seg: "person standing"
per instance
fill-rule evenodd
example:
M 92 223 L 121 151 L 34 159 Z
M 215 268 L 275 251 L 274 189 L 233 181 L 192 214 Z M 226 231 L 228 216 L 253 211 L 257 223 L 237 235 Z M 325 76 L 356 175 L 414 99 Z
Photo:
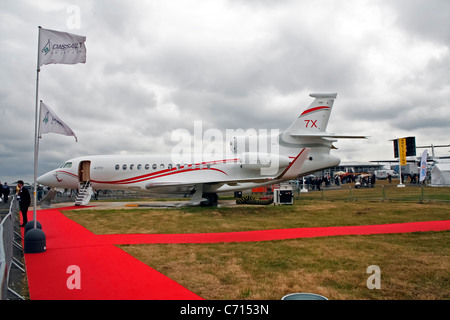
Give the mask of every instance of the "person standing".
M 8 185 L 6 181 L 3 186 L 3 191 L 4 201 L 6 205 L 8 203 L 9 193 L 10 195 L 10 190 Z
M 27 217 L 28 207 L 30 206 L 31 200 L 30 195 L 28 191 L 24 186 L 24 182 L 21 180 L 19 180 L 17 185 L 19 189 L 17 193 L 17 199 L 19 203 L 19 207 L 22 214 L 22 222 L 21 227 L 25 227 L 28 221 Z

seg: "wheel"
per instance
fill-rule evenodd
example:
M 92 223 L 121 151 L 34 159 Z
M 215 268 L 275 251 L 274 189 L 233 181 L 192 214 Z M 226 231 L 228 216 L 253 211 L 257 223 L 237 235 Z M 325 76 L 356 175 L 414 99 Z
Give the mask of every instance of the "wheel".
M 218 197 L 216 193 L 206 193 L 201 196 L 207 200 L 202 201 L 200 205 L 203 207 L 213 206 L 217 204 Z

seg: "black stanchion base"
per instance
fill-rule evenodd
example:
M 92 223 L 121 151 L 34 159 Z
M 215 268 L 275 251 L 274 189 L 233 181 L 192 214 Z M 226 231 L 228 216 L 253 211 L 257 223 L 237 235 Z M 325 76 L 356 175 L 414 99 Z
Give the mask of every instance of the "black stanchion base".
M 30 230 L 34 228 L 34 220 L 27 222 L 24 228 L 24 234 L 25 234 Z M 38 229 L 42 229 L 42 226 L 39 221 L 36 221 L 36 226 Z
M 25 234 L 24 239 L 24 253 L 41 253 L 46 251 L 46 238 L 45 234 L 42 230 L 38 228 L 33 228 L 35 229 L 31 229 Z

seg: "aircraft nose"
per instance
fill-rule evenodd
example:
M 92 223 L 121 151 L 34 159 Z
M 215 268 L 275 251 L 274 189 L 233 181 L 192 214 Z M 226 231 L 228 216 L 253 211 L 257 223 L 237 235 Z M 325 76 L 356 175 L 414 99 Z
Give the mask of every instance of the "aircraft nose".
M 52 187 L 55 182 L 55 178 L 52 172 L 48 172 L 38 177 L 36 181 L 39 184 L 47 186 Z

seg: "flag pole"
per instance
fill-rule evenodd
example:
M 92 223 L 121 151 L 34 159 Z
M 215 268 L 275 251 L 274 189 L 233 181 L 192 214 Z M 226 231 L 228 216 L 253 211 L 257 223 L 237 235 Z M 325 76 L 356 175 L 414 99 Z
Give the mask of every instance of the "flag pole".
M 25 227 L 24 243 L 24 253 L 38 253 L 46 251 L 46 238 L 45 234 L 42 230 L 37 227 L 36 211 L 37 207 L 37 178 L 38 156 L 38 148 L 39 144 L 38 137 L 38 127 L 39 121 L 38 117 L 39 113 L 38 94 L 39 82 L 40 62 L 39 59 L 40 37 L 40 31 L 41 27 L 39 26 L 37 58 L 36 92 L 35 111 L 35 130 L 34 153 L 34 178 L 33 215 L 34 224 L 33 228 L 27 230 L 27 227 Z
M 38 122 L 39 116 L 39 106 L 38 101 L 39 93 L 38 95 L 39 89 L 39 79 L 40 67 L 39 62 L 40 36 L 40 32 L 41 26 L 38 26 L 38 41 L 37 58 L 36 81 L 36 85 L 35 108 L 35 129 L 34 152 L 34 184 L 33 201 L 34 207 L 33 212 L 34 228 L 37 228 L 37 216 L 36 212 L 37 204 L 37 178 L 38 162 L 39 134 L 38 130 L 39 126 Z

